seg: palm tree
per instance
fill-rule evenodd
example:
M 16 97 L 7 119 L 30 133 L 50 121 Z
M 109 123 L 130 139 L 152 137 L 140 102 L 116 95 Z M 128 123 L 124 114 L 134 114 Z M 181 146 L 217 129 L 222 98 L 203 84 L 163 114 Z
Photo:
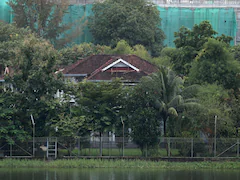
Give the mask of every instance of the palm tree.
M 158 109 L 160 119 L 162 120 L 163 124 L 163 134 L 165 138 L 167 134 L 167 125 L 168 121 L 171 116 L 176 117 L 178 116 L 179 112 L 181 112 L 186 108 L 191 108 L 199 105 L 196 100 L 197 99 L 192 98 L 190 93 L 189 92 L 193 93 L 197 89 L 198 85 L 190 86 L 189 87 L 184 89 L 184 79 L 181 77 L 176 75 L 171 69 L 167 68 L 160 68 L 160 71 L 151 75 L 148 78 L 157 89 L 158 87 L 157 93 L 158 91 L 158 96 L 156 96 L 154 107 Z M 184 98 L 188 96 L 188 100 Z

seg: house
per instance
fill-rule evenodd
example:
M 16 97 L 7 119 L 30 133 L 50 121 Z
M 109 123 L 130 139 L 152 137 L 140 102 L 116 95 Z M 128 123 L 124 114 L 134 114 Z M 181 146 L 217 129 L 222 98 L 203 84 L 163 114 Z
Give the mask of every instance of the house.
M 13 73 L 13 69 L 11 67 L 2 65 L 1 63 L 0 65 L 0 87 L 3 88 L 4 91 L 6 91 L 6 89 L 11 89 L 11 91 L 13 91 L 13 87 L 12 84 L 6 83 L 4 77 L 5 79 L 5 76 L 14 74 Z
M 63 74 L 65 78 L 75 82 L 79 82 L 85 79 L 88 81 L 98 82 L 99 81 L 110 81 L 114 78 L 121 78 L 125 84 L 132 85 L 138 82 L 142 77 L 158 71 L 158 67 L 143 59 L 135 55 L 93 55 L 81 60 L 80 60 L 75 63 L 60 70 Z

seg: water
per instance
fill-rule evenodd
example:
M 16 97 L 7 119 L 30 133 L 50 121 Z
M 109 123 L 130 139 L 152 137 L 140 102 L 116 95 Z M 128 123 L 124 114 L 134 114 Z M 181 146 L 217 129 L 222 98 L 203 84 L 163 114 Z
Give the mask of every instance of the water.
M 231 170 L 196 170 L 192 171 L 188 170 L 154 170 L 132 169 L 126 169 L 122 168 L 118 169 L 0 169 L 0 180 L 240 180 L 240 172 Z

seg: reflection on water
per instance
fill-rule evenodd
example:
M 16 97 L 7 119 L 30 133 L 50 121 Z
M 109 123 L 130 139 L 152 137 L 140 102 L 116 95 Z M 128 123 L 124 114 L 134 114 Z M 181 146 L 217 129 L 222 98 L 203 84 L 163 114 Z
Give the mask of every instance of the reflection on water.
M 196 170 L 192 171 L 186 170 L 154 170 L 132 169 L 126 169 L 122 168 L 118 169 L 0 169 L 0 180 L 240 180 L 240 171 L 224 171 L 220 170 L 216 171 L 208 170 Z

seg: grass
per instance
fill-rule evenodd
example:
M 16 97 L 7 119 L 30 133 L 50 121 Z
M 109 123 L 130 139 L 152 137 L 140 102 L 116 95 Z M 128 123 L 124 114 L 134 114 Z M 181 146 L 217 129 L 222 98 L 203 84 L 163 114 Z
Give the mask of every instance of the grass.
M 11 159 L 4 159 L 0 161 L 0 168 L 129 168 L 152 169 L 184 169 L 188 170 L 199 169 L 240 169 L 240 162 L 225 161 L 219 162 L 173 162 L 159 161 L 159 162 L 140 160 L 112 160 L 90 159 L 77 159 L 65 160 L 45 161 L 41 160 Z
M 99 156 L 100 152 L 98 148 L 92 149 L 85 148 L 80 151 L 78 149 L 74 149 L 72 152 L 73 157 L 74 156 L 78 155 L 83 156 Z M 102 154 L 104 156 L 122 156 L 122 149 L 105 149 L 104 147 Z M 142 155 L 142 154 L 141 150 L 136 148 L 137 149 L 124 149 L 124 156 L 134 156 L 141 157 Z M 152 157 L 156 157 L 154 156 L 161 157 L 166 157 L 167 155 L 167 153 L 165 149 L 160 149 L 156 151 L 149 150 L 148 155 Z M 59 152 L 60 157 L 69 155 L 68 154 L 68 151 L 65 149 L 60 149 Z M 179 155 L 179 151 L 176 149 L 172 149 L 171 151 L 171 155 L 173 156 L 177 156 Z

